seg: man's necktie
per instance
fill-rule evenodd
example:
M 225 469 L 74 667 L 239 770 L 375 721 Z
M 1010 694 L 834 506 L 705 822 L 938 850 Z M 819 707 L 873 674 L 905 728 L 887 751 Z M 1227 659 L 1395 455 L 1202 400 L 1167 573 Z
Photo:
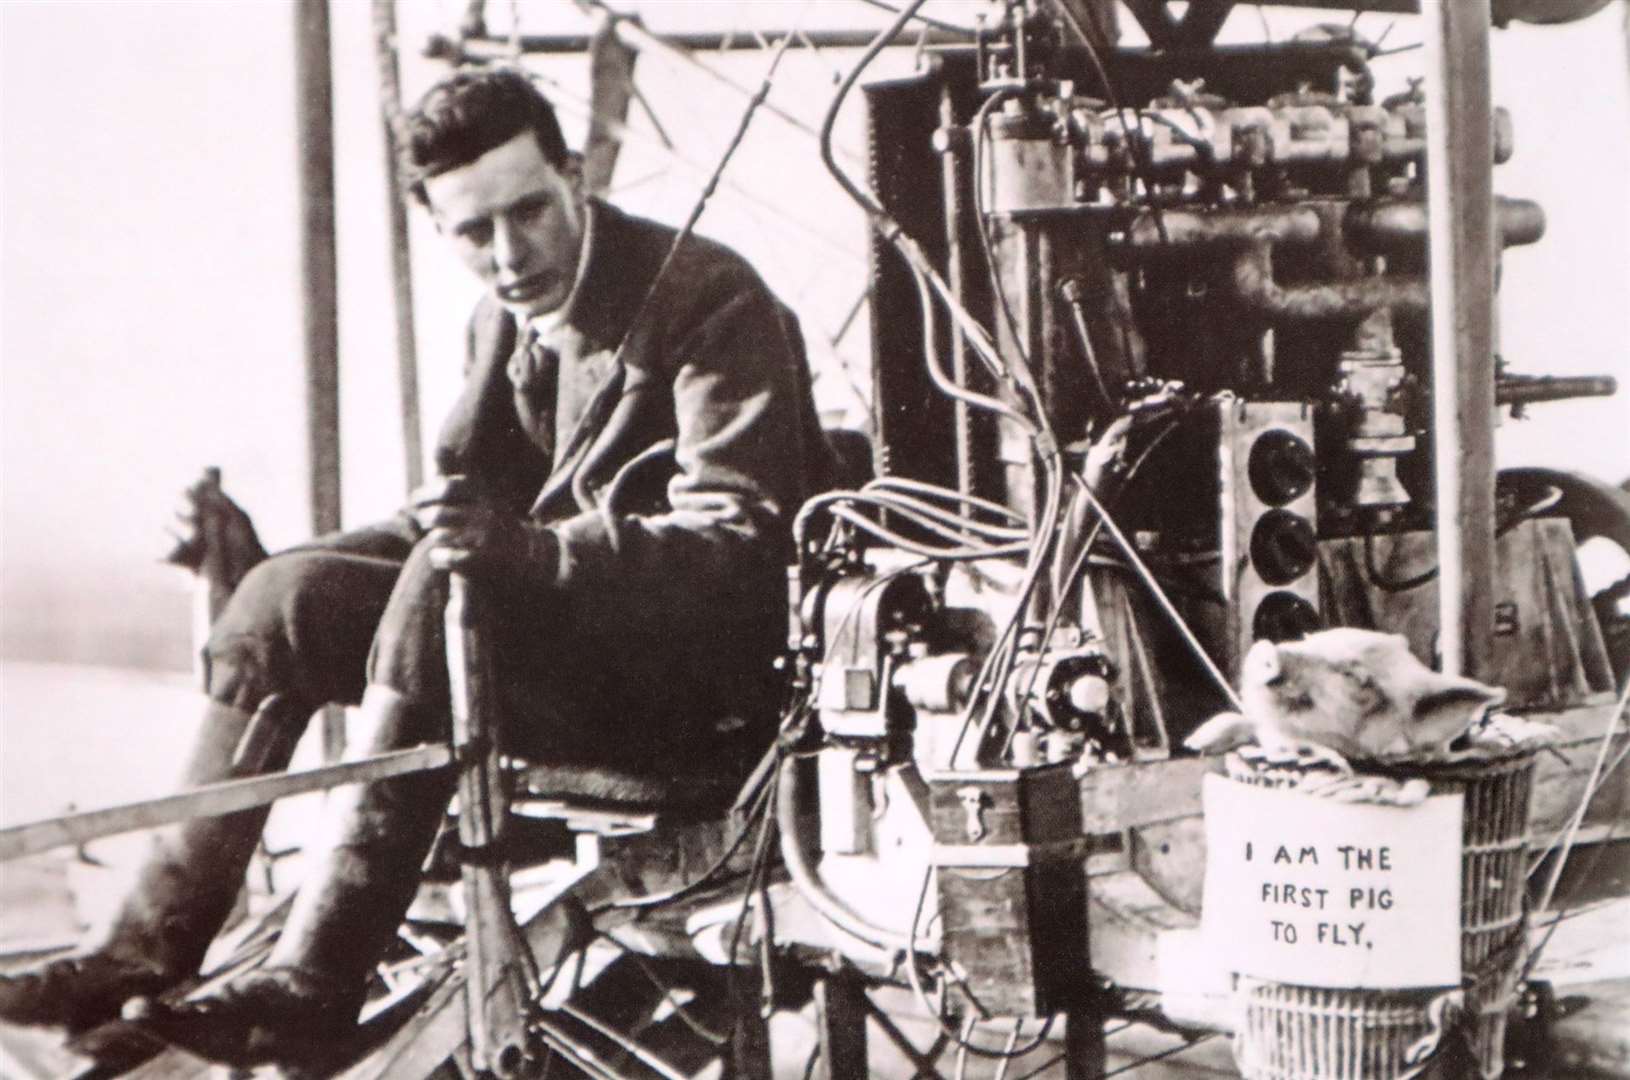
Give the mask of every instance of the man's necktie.
M 507 365 L 507 374 L 514 388 L 517 411 L 529 438 L 547 454 L 553 455 L 555 434 L 555 413 L 559 360 L 558 353 L 544 344 L 536 333 L 528 332 Z

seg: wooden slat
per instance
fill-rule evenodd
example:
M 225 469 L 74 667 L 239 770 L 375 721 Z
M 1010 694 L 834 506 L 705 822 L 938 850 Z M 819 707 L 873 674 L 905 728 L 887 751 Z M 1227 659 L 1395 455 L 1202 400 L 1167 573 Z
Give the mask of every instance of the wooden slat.
M 0 829 L 0 862 L 59 847 L 82 843 L 102 837 L 174 823 L 194 817 L 219 815 L 265 805 L 287 796 L 445 767 L 451 760 L 451 751 L 444 745 L 426 745 L 345 763 L 307 770 L 219 782 L 177 794 Z

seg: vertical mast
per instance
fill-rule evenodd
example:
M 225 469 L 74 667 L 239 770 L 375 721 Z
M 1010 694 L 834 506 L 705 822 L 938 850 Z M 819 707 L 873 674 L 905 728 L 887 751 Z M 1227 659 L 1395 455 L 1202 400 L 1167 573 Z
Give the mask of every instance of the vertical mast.
M 302 288 L 311 520 L 317 534 L 339 528 L 341 519 L 340 446 L 338 395 L 337 283 L 331 65 L 327 0 L 298 0 L 295 6 L 296 90 Z

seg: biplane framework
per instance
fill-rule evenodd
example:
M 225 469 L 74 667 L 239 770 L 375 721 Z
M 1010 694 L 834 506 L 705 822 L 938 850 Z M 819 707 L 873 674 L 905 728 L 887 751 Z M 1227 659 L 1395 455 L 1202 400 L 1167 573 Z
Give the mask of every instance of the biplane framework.
M 484 694 L 477 598 L 454 588 L 460 713 L 453 742 L 210 792 L 216 813 L 306 790 L 432 768 L 463 769 L 457 847 L 501 853 L 480 866 L 442 867 L 447 919 L 416 920 L 383 970 L 360 1037 L 332 1066 L 343 1076 L 772 1074 L 772 1013 L 807 1008 L 817 1020 L 807 1066 L 833 1078 L 868 1074 L 867 1024 L 924 1075 L 1045 1068 L 1076 1079 L 1113 1074 L 1105 1033 L 1130 1023 L 1177 1035 L 1150 1056 L 1180 1051 L 1227 1028 L 1216 1011 L 1167 1008 L 1173 988 L 1156 963 L 1161 935 L 1194 926 L 1203 858 L 1198 791 L 1207 762 L 1180 749 L 1200 719 L 1231 704 L 1249 645 L 1339 624 L 1403 632 L 1419 656 L 1507 685 L 1515 708 L 1564 728 L 1529 835 L 1545 909 L 1572 844 L 1612 838 L 1623 759 L 1630 578 L 1587 589 L 1574 550 L 1597 537 L 1630 552 L 1630 510 L 1621 488 L 1556 469 L 1495 469 L 1495 412 L 1615 391 L 1608 375 L 1523 376 L 1491 339 L 1497 263 L 1544 235 L 1544 209 L 1494 192 L 1494 164 L 1512 151 L 1486 83 L 1490 21 L 1587 17 L 1601 3 L 1515 3 L 1423 13 L 1425 87 L 1381 98 L 1369 67 L 1385 51 L 1342 20 L 1290 41 L 1216 44 L 1235 3 L 995 3 L 978 23 L 927 15 L 922 2 L 882 4 L 887 27 L 664 35 L 599 4 L 593 33 L 537 32 L 517 6 L 472 4 L 438 34 L 407 42 L 389 0 L 374 3 L 383 115 L 401 109 L 396 51 L 413 46 L 437 63 L 517 62 L 585 116 L 590 182 L 616 196 L 620 151 L 637 142 L 701 189 L 675 217 L 696 228 L 711 199 L 739 195 L 730 162 L 756 123 L 803 132 L 807 169 L 821 160 L 867 222 L 866 247 L 810 274 L 853 278 L 855 292 L 806 328 L 815 353 L 838 358 L 862 340 L 870 361 L 830 367 L 828 395 L 868 430 L 853 489 L 823 495 L 799 513 L 782 737 L 749 785 L 702 816 L 669 794 L 632 805 L 600 805 L 511 761 L 469 754 L 494 716 Z M 677 148 L 634 73 L 654 55 L 691 68 L 737 102 L 732 135 L 711 162 Z M 0 832 L 6 855 L 200 811 L 197 795 Z M 332 383 L 332 257 L 319 220 L 308 238 L 308 350 L 314 387 Z M 828 107 L 807 117 L 769 95 L 778 66 L 797 48 L 833 69 Z M 301 3 L 308 132 L 322 132 L 326 47 L 322 1 Z M 590 919 L 597 936 L 561 966 L 540 971 L 533 951 L 562 905 Z M 393 219 L 403 388 L 416 387 L 406 218 Z M 321 405 L 314 412 L 314 518 L 338 524 L 337 482 Z M 708 53 L 743 47 L 765 58 L 757 85 L 710 67 Z M 1094 447 L 1124 417 L 1135 433 L 1110 475 L 1092 473 Z M 540 57 L 587 53 L 594 90 L 576 94 Z M 865 97 L 864 147 L 833 138 L 844 100 Z M 253 962 L 276 918 L 241 929 L 229 970 Z M 833 247 L 817 228 L 758 206 L 813 250 Z M 321 136 L 304 170 L 308 202 L 325 199 Z M 140 1036 L 110 1034 L 106 1061 L 140 1062 Z M 417 393 L 403 392 L 409 462 L 419 460 Z M 183 1068 L 171 1055 L 130 1065 L 137 1076 Z M 1141 30 L 1149 46 L 1119 47 L 1116 27 Z M 528 842 L 554 858 L 520 870 Z

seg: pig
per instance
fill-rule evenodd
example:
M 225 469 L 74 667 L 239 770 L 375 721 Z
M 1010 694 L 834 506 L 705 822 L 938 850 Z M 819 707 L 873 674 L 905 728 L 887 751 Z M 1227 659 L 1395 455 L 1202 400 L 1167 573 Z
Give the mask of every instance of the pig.
M 1468 678 L 1435 672 L 1410 653 L 1405 636 L 1355 628 L 1339 628 L 1317 632 L 1299 641 L 1277 643 L 1258 641 L 1249 649 L 1240 669 L 1240 697 L 1245 713 L 1224 713 L 1206 722 L 1185 740 L 1186 747 L 1205 753 L 1220 753 L 1252 741 L 1266 749 L 1309 753 L 1347 768 L 1347 760 L 1404 760 L 1438 758 L 1485 713 L 1505 700 L 1505 691 Z

